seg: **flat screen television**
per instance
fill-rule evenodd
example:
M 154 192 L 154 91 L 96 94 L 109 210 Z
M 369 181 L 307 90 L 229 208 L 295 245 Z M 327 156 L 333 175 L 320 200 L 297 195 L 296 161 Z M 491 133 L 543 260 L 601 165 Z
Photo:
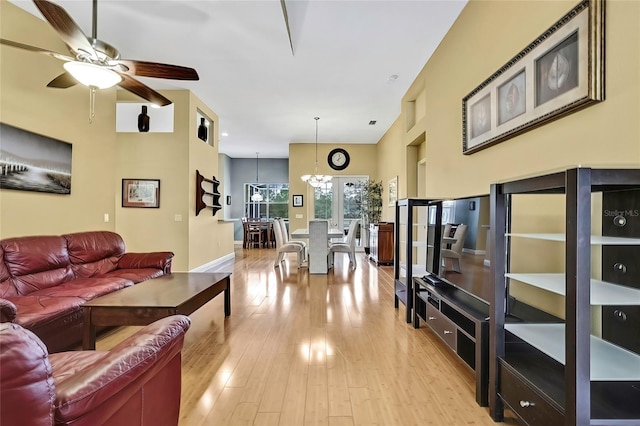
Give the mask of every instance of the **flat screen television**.
M 455 238 L 459 228 L 458 236 L 464 234 L 462 242 L 447 243 L 444 238 L 439 255 L 441 260 L 435 263 L 438 277 L 447 283 L 459 288 L 489 303 L 492 299 L 493 285 L 490 275 L 489 253 L 490 249 L 489 232 L 490 208 L 489 195 L 483 195 L 442 201 L 441 218 L 441 226 L 443 237 Z M 438 221 L 434 217 L 434 226 Z M 434 231 L 429 233 L 435 235 Z

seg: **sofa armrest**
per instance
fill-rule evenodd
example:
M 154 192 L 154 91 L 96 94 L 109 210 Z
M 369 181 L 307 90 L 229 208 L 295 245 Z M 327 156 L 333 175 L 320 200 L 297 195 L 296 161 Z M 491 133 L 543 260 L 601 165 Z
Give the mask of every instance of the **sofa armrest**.
M 0 298 L 0 323 L 7 322 L 12 322 L 15 318 L 17 314 L 17 308 L 15 304 L 8 300 Z
M 152 268 L 162 269 L 165 274 L 171 273 L 171 266 L 174 253 L 172 252 L 154 252 L 152 253 L 125 253 L 120 259 L 118 263 L 118 269 L 129 269 Z
M 96 353 L 95 361 L 81 370 L 72 372 L 66 379 L 56 384 L 56 419 L 68 421 L 80 418 L 91 412 L 100 412 L 100 405 L 111 399 L 120 400 L 134 393 L 155 375 L 163 373 L 166 368 L 171 368 L 168 364 L 181 352 L 184 340 L 184 336 L 190 325 L 190 318 L 180 315 L 175 315 L 157 321 L 145 327 L 106 353 Z M 54 363 L 55 376 L 65 375 L 65 372 L 57 371 Z M 180 361 L 176 366 L 180 369 Z

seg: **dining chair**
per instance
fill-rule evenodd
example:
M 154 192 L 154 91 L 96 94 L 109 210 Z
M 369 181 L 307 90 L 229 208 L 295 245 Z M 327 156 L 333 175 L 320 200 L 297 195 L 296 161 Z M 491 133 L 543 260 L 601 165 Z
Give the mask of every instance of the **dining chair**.
M 248 248 L 249 241 L 249 237 L 248 230 L 249 230 L 247 217 L 241 217 L 241 221 L 243 229 L 243 248 Z
M 308 250 L 308 246 L 306 242 L 305 241 L 295 240 L 291 240 L 289 237 L 288 231 L 287 230 L 286 223 L 283 218 L 280 218 L 276 220 L 278 220 L 280 224 L 282 230 L 283 238 L 284 243 L 289 243 L 301 245 L 303 248 L 303 259 L 307 260 Z
M 260 222 L 247 221 L 247 248 L 251 248 L 257 246 L 258 248 L 262 247 L 263 238 L 263 234 Z
M 458 273 L 462 273 L 461 269 L 460 260 L 467 230 L 467 225 L 463 224 L 459 224 L 456 229 L 453 237 L 456 241 L 451 246 L 451 248 L 443 248 L 441 251 L 441 255 L 443 262 L 444 269 L 451 269 Z M 451 264 L 452 268 L 448 268 L 447 263 Z M 449 262 L 447 262 L 448 258 Z
M 302 265 L 304 253 L 304 249 L 301 245 L 297 244 L 289 243 L 284 242 L 283 235 L 286 234 L 286 228 L 283 233 L 283 231 L 280 220 L 274 220 L 273 224 L 274 228 L 274 234 L 276 242 L 276 258 L 274 263 L 274 267 L 279 267 L 281 262 L 284 260 L 284 255 L 287 253 L 297 253 L 298 265 L 298 269 Z
M 359 220 L 351 220 L 345 241 L 332 243 L 329 244 L 329 268 L 333 268 L 335 253 L 344 253 L 348 254 L 351 266 L 355 269 L 357 265 L 355 250 L 355 244 L 356 236 L 359 224 Z

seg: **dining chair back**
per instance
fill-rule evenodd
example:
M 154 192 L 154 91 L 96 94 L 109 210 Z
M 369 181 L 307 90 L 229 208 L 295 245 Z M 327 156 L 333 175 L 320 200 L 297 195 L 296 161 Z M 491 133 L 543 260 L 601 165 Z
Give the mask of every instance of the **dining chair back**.
M 250 221 L 246 221 L 247 232 L 246 230 L 247 236 L 247 248 L 255 247 L 257 245 L 258 248 L 262 247 L 263 240 L 262 238 L 263 234 L 261 224 L 260 222 Z
M 351 267 L 356 268 L 357 264 L 355 250 L 355 242 L 359 224 L 359 220 L 351 220 L 345 241 L 341 242 L 331 243 L 329 246 L 329 268 L 333 267 L 334 261 L 335 253 L 344 253 L 348 254 Z
M 288 233 L 285 220 L 282 218 L 278 218 L 280 219 L 276 219 L 280 222 L 282 236 L 285 243 L 289 243 L 301 245 L 303 248 L 303 258 L 305 259 L 307 258 L 308 250 L 308 246 L 306 242 L 305 241 L 295 240 L 291 240 L 289 237 L 289 233 Z
M 274 234 L 276 242 L 276 258 L 274 262 L 274 267 L 279 267 L 281 262 L 284 260 L 284 255 L 287 253 L 297 253 L 298 264 L 298 268 L 302 267 L 304 249 L 301 245 L 297 244 L 287 243 L 284 240 L 284 236 L 280 221 L 275 219 L 273 222 L 274 230 Z
M 460 260 L 462 255 L 462 250 L 464 246 L 464 241 L 466 236 L 467 230 L 467 225 L 463 224 L 459 224 L 456 229 L 453 237 L 456 241 L 452 244 L 450 249 L 444 248 L 441 252 L 441 256 L 443 260 L 445 270 L 449 269 L 447 263 L 451 263 L 452 269 L 458 273 L 462 273 L 461 268 Z

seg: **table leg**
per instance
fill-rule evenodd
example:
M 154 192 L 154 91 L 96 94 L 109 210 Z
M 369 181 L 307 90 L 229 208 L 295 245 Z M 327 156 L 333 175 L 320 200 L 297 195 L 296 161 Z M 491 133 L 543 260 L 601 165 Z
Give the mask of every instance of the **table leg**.
M 83 350 L 95 350 L 96 342 L 96 331 L 95 327 L 92 322 L 91 317 L 91 307 L 83 307 L 84 324 L 83 335 Z
M 224 292 L 224 308 L 225 316 L 230 316 L 231 312 L 231 301 L 230 297 L 231 297 L 230 279 L 228 276 L 226 279 L 226 286 Z

